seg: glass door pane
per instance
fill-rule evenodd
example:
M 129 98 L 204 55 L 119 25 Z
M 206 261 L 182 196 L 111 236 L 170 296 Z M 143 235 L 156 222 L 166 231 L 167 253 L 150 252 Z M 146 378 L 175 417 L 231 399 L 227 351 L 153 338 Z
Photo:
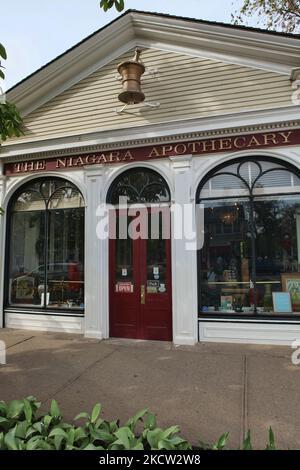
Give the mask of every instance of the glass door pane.
M 124 215 L 119 214 L 117 218 L 116 229 L 115 258 L 115 292 L 124 293 L 133 293 L 135 288 L 134 283 L 133 260 L 133 240 L 128 235 L 128 225 L 132 219 Z
M 146 288 L 147 294 L 161 294 L 166 293 L 168 288 L 167 283 L 167 256 L 166 241 L 163 228 L 165 225 L 169 227 L 170 221 L 170 212 L 168 206 L 162 210 L 149 209 L 148 220 L 148 238 L 146 242 L 147 281 Z

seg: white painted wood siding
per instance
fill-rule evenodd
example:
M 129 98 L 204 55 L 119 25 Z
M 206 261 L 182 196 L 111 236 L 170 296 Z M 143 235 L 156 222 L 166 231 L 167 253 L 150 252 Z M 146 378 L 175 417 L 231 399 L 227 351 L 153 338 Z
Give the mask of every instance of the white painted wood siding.
M 189 56 L 151 49 L 146 49 L 141 57 L 147 68 L 159 70 L 156 75 L 146 74 L 143 78 L 143 88 L 148 102 L 160 101 L 159 109 L 142 109 L 139 115 L 117 115 L 114 110 L 122 105 L 117 98 L 122 85 L 117 79 L 117 65 L 126 58 L 132 58 L 133 52 L 128 53 L 107 65 L 54 98 L 33 112 L 25 118 L 26 134 L 18 142 L 64 136 L 136 126 L 194 118 L 202 118 L 240 112 L 248 110 L 269 109 L 291 105 L 291 85 L 288 76 L 243 66 L 208 59 Z M 6 145 L 17 141 L 12 138 Z

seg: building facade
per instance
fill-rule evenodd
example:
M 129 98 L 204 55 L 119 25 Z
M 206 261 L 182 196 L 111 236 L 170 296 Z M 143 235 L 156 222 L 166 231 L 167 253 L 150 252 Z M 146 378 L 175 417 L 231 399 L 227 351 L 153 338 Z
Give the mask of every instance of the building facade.
M 298 90 L 300 39 L 294 36 L 148 13 L 129 11 L 11 89 L 7 98 L 18 105 L 24 119 L 24 135 L 1 144 L 0 202 L 5 212 L 1 219 L 0 248 L 0 287 L 1 327 L 80 333 L 87 337 L 103 339 L 114 336 L 144 339 L 171 340 L 176 344 L 194 345 L 198 340 L 276 344 L 288 344 L 300 336 L 300 118 Z M 195 222 L 195 230 L 201 231 L 202 246 L 191 250 L 189 233 L 175 238 L 173 231 L 184 215 L 171 210 L 171 236 L 165 239 L 160 232 L 157 240 L 110 238 L 98 236 L 102 208 L 106 203 L 116 208 L 116 218 L 108 223 L 118 227 L 122 222 L 122 210 L 117 199 L 123 196 L 137 207 L 155 203 L 158 208 L 176 206 L 191 208 L 197 219 L 197 206 L 202 212 L 204 227 Z M 146 102 L 123 107 L 118 98 L 121 88 L 117 65 L 132 58 L 136 46 L 142 49 L 142 60 L 146 70 L 141 81 Z

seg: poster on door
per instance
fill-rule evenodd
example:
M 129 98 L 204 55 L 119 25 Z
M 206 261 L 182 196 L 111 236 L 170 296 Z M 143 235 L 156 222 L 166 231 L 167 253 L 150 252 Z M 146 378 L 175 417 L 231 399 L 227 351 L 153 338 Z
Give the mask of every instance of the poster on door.
M 121 293 L 133 293 L 134 291 L 134 286 L 132 282 L 118 282 L 116 285 L 116 292 Z

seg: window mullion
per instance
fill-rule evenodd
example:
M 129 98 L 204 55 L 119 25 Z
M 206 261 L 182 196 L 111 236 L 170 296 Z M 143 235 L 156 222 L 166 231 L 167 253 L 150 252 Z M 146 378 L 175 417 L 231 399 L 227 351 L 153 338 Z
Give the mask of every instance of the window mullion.
M 48 261 L 49 241 L 49 215 L 48 204 L 47 202 L 45 213 L 45 233 L 44 254 L 44 303 L 43 307 L 46 311 L 47 306 L 47 302 L 48 282 Z
M 257 295 L 256 272 L 256 237 L 254 217 L 254 199 L 252 194 L 251 194 L 249 199 L 250 203 L 250 214 L 249 214 L 251 241 L 251 256 L 252 260 L 251 275 L 251 280 L 253 287 L 253 295 L 254 311 L 254 315 L 258 314 L 257 313 Z M 252 286 L 249 287 L 252 288 Z

